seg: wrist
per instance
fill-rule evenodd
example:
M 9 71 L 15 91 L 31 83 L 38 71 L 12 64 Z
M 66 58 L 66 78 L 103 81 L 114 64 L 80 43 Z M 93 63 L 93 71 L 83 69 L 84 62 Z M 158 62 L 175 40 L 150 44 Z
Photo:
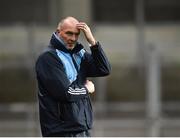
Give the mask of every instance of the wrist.
M 89 45 L 90 47 L 96 45 L 97 41 L 96 43 L 96 40 L 95 40 L 91 42 L 89 42 Z

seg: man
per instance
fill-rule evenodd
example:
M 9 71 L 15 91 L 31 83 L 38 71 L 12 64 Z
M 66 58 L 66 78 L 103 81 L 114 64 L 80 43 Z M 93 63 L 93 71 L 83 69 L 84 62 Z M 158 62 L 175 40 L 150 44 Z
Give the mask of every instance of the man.
M 94 85 L 91 81 L 87 80 L 87 77 L 96 77 L 105 76 L 110 73 L 110 65 L 99 43 L 95 39 L 86 23 L 80 22 L 73 17 L 65 17 L 59 24 L 55 33 L 53 33 L 50 42 L 48 49 L 40 55 L 36 63 L 36 71 L 39 90 L 38 96 L 39 102 L 40 121 L 42 134 L 44 136 L 65 136 L 69 137 L 84 136 L 90 136 L 89 129 L 93 128 L 92 127 L 92 109 L 89 94 L 95 91 Z M 83 32 L 86 39 L 89 44 L 91 50 L 91 54 L 87 52 L 79 42 L 77 42 L 80 32 Z

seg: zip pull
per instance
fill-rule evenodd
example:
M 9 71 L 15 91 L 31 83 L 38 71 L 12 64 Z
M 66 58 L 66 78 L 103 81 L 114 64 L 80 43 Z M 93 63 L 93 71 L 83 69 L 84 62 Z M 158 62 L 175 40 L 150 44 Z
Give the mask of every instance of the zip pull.
M 73 54 L 71 54 L 72 60 L 77 72 L 79 72 L 78 66 L 74 58 Z

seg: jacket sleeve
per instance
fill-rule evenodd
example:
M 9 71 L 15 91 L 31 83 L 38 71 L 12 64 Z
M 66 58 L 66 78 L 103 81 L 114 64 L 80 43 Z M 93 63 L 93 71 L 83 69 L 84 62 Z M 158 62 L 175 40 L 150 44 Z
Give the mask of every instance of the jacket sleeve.
M 110 64 L 99 42 L 96 42 L 98 43 L 94 46 L 90 46 L 91 54 L 86 52 L 85 57 L 87 76 L 88 77 L 95 77 L 106 76 L 110 74 L 111 68 Z
M 38 83 L 39 88 L 42 95 L 49 95 L 58 100 L 62 102 L 71 102 L 76 101 L 88 95 L 88 92 L 86 88 L 83 84 L 78 84 L 78 80 L 76 80 L 73 82 L 71 84 L 67 77 L 62 64 L 61 61 L 56 58 L 56 56 L 51 53 L 47 52 L 45 54 L 41 55 L 38 59 L 36 63 L 36 71 Z

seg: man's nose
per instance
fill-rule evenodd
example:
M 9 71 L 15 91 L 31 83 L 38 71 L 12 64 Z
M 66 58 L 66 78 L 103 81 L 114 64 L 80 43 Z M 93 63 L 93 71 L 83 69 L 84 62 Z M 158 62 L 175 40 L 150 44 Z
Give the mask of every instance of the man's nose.
M 73 34 L 71 38 L 73 41 L 76 41 L 77 38 L 75 34 Z

